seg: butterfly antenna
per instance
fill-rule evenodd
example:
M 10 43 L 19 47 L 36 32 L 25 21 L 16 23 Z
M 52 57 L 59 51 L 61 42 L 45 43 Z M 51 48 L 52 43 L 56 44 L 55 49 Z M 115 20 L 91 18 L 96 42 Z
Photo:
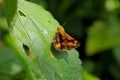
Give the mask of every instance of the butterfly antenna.
M 66 23 L 64 23 L 63 25 L 64 27 Z

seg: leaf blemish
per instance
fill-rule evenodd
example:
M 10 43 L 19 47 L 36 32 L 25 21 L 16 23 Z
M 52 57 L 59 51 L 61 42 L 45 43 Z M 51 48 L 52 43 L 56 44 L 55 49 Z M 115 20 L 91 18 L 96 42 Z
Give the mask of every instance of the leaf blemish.
M 27 17 L 26 16 L 23 12 L 22 12 L 19 10 L 18 11 L 21 16 Z
M 25 52 L 27 55 L 27 57 L 28 55 L 30 59 L 33 60 L 35 59 L 35 55 L 34 54 L 28 46 L 23 43 L 23 47 L 25 51 Z
M 48 35 L 48 32 L 45 30 L 42 32 L 47 35 Z
M 48 20 L 49 23 L 52 23 L 50 22 L 52 21 Z
M 23 43 L 23 47 L 25 51 L 29 52 L 29 47 Z

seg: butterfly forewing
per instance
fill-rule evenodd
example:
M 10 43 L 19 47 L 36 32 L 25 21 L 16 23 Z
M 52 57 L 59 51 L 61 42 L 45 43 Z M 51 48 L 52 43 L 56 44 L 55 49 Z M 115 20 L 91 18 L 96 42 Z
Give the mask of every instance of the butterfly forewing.
M 73 48 L 78 48 L 76 47 L 80 46 L 80 43 L 69 35 L 63 31 L 61 27 L 58 27 L 57 30 L 54 40 L 54 46 L 56 50 L 60 51 L 64 51 L 69 50 Z
M 65 32 L 65 36 L 67 41 L 67 48 L 69 49 L 76 48 L 81 45 L 80 44 L 77 40 L 76 40 L 66 33 Z

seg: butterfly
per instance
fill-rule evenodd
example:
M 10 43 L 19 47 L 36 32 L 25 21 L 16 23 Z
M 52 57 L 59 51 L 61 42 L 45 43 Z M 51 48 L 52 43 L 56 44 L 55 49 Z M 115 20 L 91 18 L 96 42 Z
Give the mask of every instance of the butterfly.
M 64 51 L 71 50 L 72 48 L 76 48 L 81 45 L 80 44 L 76 39 L 75 39 L 65 32 L 64 31 L 62 28 L 63 27 L 58 27 L 57 30 L 56 34 L 55 32 L 54 43 L 54 48 L 59 51 Z

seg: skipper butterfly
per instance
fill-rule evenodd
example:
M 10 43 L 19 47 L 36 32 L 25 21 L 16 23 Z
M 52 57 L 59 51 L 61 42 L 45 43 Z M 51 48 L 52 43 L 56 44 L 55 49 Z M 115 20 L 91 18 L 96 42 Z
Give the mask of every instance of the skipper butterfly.
M 56 50 L 61 51 L 71 50 L 72 48 L 76 48 L 81 45 L 80 44 L 76 39 L 75 39 L 65 32 L 64 31 L 62 28 L 63 27 L 59 27 L 58 26 L 57 31 L 54 38 L 54 46 Z

